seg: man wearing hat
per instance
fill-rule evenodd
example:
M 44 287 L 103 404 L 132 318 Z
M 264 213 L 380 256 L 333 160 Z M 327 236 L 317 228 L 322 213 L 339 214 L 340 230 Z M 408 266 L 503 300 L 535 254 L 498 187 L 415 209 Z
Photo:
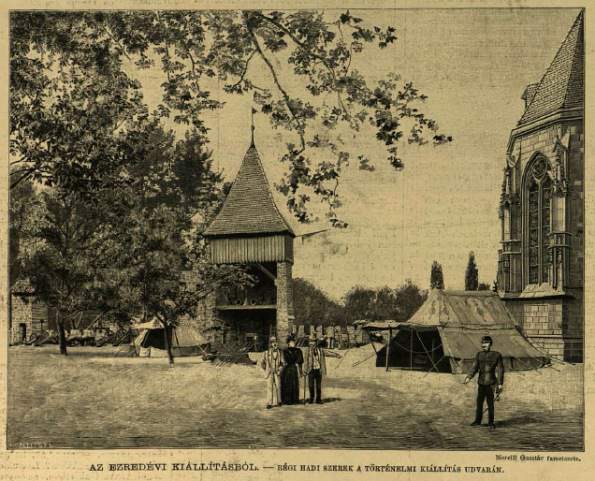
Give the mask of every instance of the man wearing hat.
M 265 353 L 261 365 L 265 372 L 265 378 L 267 381 L 267 403 L 266 408 L 270 409 L 274 406 L 281 405 L 281 388 L 280 377 L 283 365 L 283 356 L 278 346 L 277 338 L 273 336 L 270 339 L 269 348 Z
M 322 404 L 321 388 L 322 378 L 326 373 L 326 362 L 324 349 L 317 344 L 316 333 L 311 333 L 309 339 L 309 344 L 304 353 L 304 364 L 303 375 L 308 378 L 309 392 L 309 403 L 315 402 L 319 404 Z
M 499 352 L 491 350 L 492 340 L 491 336 L 482 336 L 481 343 L 482 350 L 477 353 L 472 367 L 464 382 L 466 384 L 478 373 L 478 387 L 475 420 L 470 424 L 473 426 L 480 426 L 482 421 L 484 400 L 487 400 L 488 410 L 488 419 L 490 432 L 495 429 L 494 418 L 494 388 L 498 394 L 503 390 L 504 374 L 504 369 L 502 357 Z

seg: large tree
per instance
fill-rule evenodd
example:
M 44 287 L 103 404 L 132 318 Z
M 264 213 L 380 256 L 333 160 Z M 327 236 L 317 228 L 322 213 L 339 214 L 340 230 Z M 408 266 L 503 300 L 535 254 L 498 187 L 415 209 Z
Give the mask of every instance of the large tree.
M 357 320 L 394 320 L 405 321 L 409 319 L 425 301 L 428 294 L 408 279 L 401 285 L 394 289 L 387 286 L 376 289 L 367 288 L 360 286 L 356 286 L 349 290 L 345 296 L 345 314 L 350 322 Z
M 358 285 L 353 287 L 345 294 L 344 299 L 345 310 L 347 318 L 350 323 L 357 320 L 371 320 L 375 318 L 375 305 L 376 291 L 373 289 Z
M 32 181 L 27 179 L 15 187 L 11 192 L 9 206 L 9 281 L 11 288 L 17 280 L 26 280 L 26 261 L 39 246 L 40 240 L 37 235 L 39 227 L 43 220 L 44 213 L 42 209 L 43 199 L 36 191 Z
M 288 208 L 303 222 L 311 218 L 307 202 L 315 195 L 327 203 L 329 220 L 336 226 L 344 225 L 337 213 L 340 202 L 338 187 L 341 174 L 353 158 L 362 170 L 373 170 L 373 163 L 341 134 L 346 129 L 374 137 L 386 148 L 386 159 L 395 169 L 402 169 L 401 142 L 439 145 L 450 140 L 420 108 L 426 98 L 410 81 L 403 81 L 397 72 L 387 70 L 375 81 L 359 67 L 366 55 L 374 55 L 377 49 L 391 48 L 399 39 L 396 26 L 369 25 L 349 12 L 295 11 L 147 11 L 105 12 L 13 12 L 10 17 L 11 39 L 10 147 L 13 165 L 20 167 L 12 176 L 12 186 L 29 177 L 80 192 L 94 191 L 106 185 L 104 174 L 129 161 L 127 149 L 129 129 L 149 115 L 142 99 L 142 86 L 133 73 L 143 69 L 160 68 L 164 75 L 162 101 L 155 112 L 207 139 L 203 111 L 221 108 L 224 102 L 213 98 L 211 89 L 218 81 L 229 94 L 250 94 L 274 127 L 286 131 L 285 151 L 280 160 L 286 164 L 286 175 L 278 187 L 287 197 Z M 109 175 L 111 183 L 119 179 Z
M 310 282 L 304 279 L 294 278 L 293 288 L 295 319 L 296 324 L 301 325 L 314 325 L 318 324 L 327 325 L 341 325 L 345 323 L 345 315 L 343 307 L 332 299 L 323 291 Z
M 22 277 L 28 279 L 37 297 L 55 309 L 61 354 L 67 354 L 65 331 L 66 323 L 90 307 L 91 293 L 94 288 L 94 277 L 91 262 L 96 252 L 96 234 L 100 225 L 101 212 L 92 205 L 82 205 L 77 197 L 60 189 L 52 189 L 32 196 L 35 200 L 36 209 L 31 214 L 25 227 L 15 235 L 25 238 L 30 244 L 26 251 L 17 252 L 20 267 L 19 272 Z
M 415 313 L 427 298 L 427 291 L 421 289 L 408 278 L 404 283 L 395 290 L 395 299 L 396 303 L 399 308 L 398 318 L 396 319 L 404 321 L 409 320 Z
M 465 291 L 474 291 L 478 290 L 479 284 L 478 268 L 475 260 L 475 256 L 473 250 L 469 254 L 469 258 L 465 273 Z
M 442 265 L 436 261 L 433 261 L 431 268 L 430 287 L 432 289 L 444 289 L 444 279 L 443 274 Z
M 203 224 L 211 213 L 222 201 L 221 175 L 213 171 L 210 152 L 206 151 L 200 137 L 188 135 L 183 139 L 175 141 L 172 131 L 165 131 L 156 118 L 135 127 L 138 138 L 133 157 L 140 160 L 121 168 L 120 177 L 131 180 L 103 193 L 101 203 L 106 206 L 105 221 L 101 227 L 99 252 L 94 264 L 99 287 L 95 292 L 100 309 L 116 312 L 123 318 L 158 319 L 164 328 L 165 342 L 170 364 L 174 362 L 170 343 L 171 331 L 184 316 L 194 316 L 201 301 L 217 288 L 226 285 L 247 285 L 252 279 L 240 266 L 215 266 L 207 261 L 206 246 L 201 234 Z

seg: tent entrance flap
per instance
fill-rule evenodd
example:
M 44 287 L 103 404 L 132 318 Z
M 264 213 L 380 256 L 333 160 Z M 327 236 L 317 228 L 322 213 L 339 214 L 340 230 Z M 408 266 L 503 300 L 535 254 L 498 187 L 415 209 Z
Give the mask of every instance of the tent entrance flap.
M 390 340 L 390 344 L 385 346 L 378 351 L 376 362 L 377 367 L 389 367 L 414 370 L 441 372 L 451 372 L 449 360 L 445 357 L 439 332 L 437 328 L 423 329 L 414 329 L 402 326 L 396 330 L 395 334 Z M 388 364 L 387 361 L 387 351 L 388 353 Z

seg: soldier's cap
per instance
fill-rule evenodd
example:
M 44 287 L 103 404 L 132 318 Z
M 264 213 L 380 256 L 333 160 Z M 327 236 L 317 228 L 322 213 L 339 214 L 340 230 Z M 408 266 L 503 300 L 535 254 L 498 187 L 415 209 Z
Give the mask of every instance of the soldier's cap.
M 270 338 L 270 342 L 277 342 L 277 338 L 275 336 L 271 336 Z
M 481 343 L 488 343 L 492 344 L 493 342 L 492 338 L 489 336 L 483 336 L 481 340 Z
M 295 335 L 293 334 L 289 334 L 287 337 L 287 341 L 288 343 L 292 341 L 295 341 Z

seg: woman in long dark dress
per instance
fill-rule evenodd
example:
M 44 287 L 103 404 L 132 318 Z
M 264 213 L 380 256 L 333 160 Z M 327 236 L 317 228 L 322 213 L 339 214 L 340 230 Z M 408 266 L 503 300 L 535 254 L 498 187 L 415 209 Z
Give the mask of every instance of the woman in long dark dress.
M 283 352 L 285 364 L 281 376 L 281 394 L 282 404 L 299 404 L 299 379 L 302 373 L 303 355 L 301 349 L 295 347 L 295 339 L 292 335 L 287 338 L 288 346 Z

